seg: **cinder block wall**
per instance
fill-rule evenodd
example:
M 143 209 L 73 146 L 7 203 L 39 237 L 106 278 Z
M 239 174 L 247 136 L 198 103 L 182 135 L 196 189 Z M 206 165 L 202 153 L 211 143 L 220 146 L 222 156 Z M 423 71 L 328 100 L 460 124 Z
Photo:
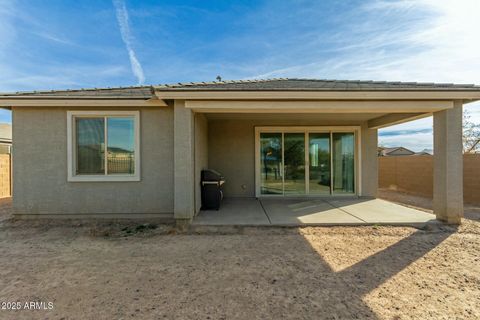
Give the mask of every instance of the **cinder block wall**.
M 10 163 L 11 159 L 9 154 L 0 154 L 0 198 L 7 197 L 11 196 L 11 178 L 10 169 L 11 171 Z
M 468 203 L 480 204 L 480 154 L 465 154 L 464 157 L 464 175 L 463 179 L 464 185 L 464 201 Z
M 433 156 L 398 156 L 396 157 L 379 157 L 379 188 L 384 188 L 392 190 L 396 190 L 424 197 L 433 197 Z M 464 201 L 467 203 L 480 204 L 480 154 L 464 155 Z

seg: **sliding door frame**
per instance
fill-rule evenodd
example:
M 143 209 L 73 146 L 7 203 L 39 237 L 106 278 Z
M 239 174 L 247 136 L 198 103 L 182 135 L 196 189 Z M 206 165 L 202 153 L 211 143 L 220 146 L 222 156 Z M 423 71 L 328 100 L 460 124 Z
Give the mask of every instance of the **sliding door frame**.
M 361 195 L 362 164 L 361 145 L 361 126 L 255 126 L 255 194 L 257 198 L 262 197 L 324 197 Z M 284 190 L 282 194 L 277 195 L 267 194 L 261 194 L 261 183 L 260 142 L 260 133 L 282 133 L 282 168 L 284 168 L 284 150 L 283 146 L 285 133 L 304 133 L 305 137 L 305 194 L 299 194 L 285 195 Z M 333 180 L 332 169 L 333 171 L 332 139 L 333 133 L 354 133 L 354 158 L 355 162 L 354 166 L 355 170 L 354 179 L 354 193 L 348 194 L 333 194 Z M 309 152 L 309 133 L 330 133 L 330 175 L 331 179 L 330 188 L 330 194 L 309 194 L 309 169 L 310 165 Z M 282 180 L 284 184 L 284 174 L 282 171 Z

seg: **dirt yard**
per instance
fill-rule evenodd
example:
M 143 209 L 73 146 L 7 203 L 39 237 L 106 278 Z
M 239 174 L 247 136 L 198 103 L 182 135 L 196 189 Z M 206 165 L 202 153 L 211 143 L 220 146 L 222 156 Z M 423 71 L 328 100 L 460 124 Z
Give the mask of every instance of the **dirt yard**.
M 0 200 L 0 303 L 19 302 L 24 309 L 24 302 L 36 302 L 47 310 L 0 310 L 0 319 L 302 319 L 480 319 L 480 221 L 468 218 L 460 228 L 444 226 L 430 227 L 425 230 L 395 227 L 274 228 L 204 229 L 179 235 L 171 226 L 122 222 L 98 223 L 75 221 L 16 221 L 9 218 L 10 200 Z

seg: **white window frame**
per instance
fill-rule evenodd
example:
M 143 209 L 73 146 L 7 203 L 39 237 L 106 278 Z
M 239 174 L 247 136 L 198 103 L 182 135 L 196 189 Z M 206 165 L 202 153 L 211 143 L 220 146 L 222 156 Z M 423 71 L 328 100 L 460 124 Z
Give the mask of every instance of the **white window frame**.
M 67 181 L 72 182 L 116 182 L 139 181 L 141 176 L 140 171 L 140 111 L 67 111 L 67 148 L 68 172 Z M 90 175 L 86 174 L 78 175 L 76 173 L 76 130 L 74 118 L 81 117 L 86 118 L 90 117 L 105 118 L 105 120 L 110 117 L 134 117 L 134 162 L 134 174 L 108 174 L 108 168 L 105 167 L 105 174 L 94 174 Z M 105 131 L 105 159 L 107 159 L 107 133 L 108 135 L 107 128 Z M 105 129 L 107 126 L 107 122 L 105 121 Z
M 341 197 L 362 196 L 362 178 L 361 127 L 359 126 L 255 126 L 255 194 L 256 198 L 295 197 Z M 277 195 L 261 194 L 260 149 L 260 133 L 267 133 L 269 132 L 282 133 L 282 137 L 284 133 L 304 133 L 306 138 L 308 133 L 324 132 L 327 133 L 354 133 L 355 149 L 355 158 L 354 193 L 348 194 L 336 194 L 334 193 L 321 195 L 317 194 L 309 194 Z M 306 177 L 309 173 L 308 171 L 309 155 L 308 144 L 307 142 L 305 151 Z M 306 182 L 306 193 L 308 193 L 308 185 Z

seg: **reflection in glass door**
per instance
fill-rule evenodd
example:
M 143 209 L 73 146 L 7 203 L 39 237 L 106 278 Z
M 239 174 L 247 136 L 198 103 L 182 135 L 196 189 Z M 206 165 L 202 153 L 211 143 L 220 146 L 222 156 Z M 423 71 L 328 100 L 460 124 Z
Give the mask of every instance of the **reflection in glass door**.
M 284 165 L 285 163 L 284 171 L 285 175 L 284 180 L 284 194 L 305 194 L 305 133 L 284 133 Z
M 261 186 L 260 184 L 261 194 L 283 194 L 283 179 L 282 156 L 282 133 L 260 133 L 260 164 Z
M 340 133 L 334 132 L 332 135 L 333 155 L 332 159 L 333 169 L 333 193 L 354 193 L 354 133 Z
M 309 133 L 309 194 L 330 194 L 331 190 L 331 183 L 330 138 L 330 133 Z

